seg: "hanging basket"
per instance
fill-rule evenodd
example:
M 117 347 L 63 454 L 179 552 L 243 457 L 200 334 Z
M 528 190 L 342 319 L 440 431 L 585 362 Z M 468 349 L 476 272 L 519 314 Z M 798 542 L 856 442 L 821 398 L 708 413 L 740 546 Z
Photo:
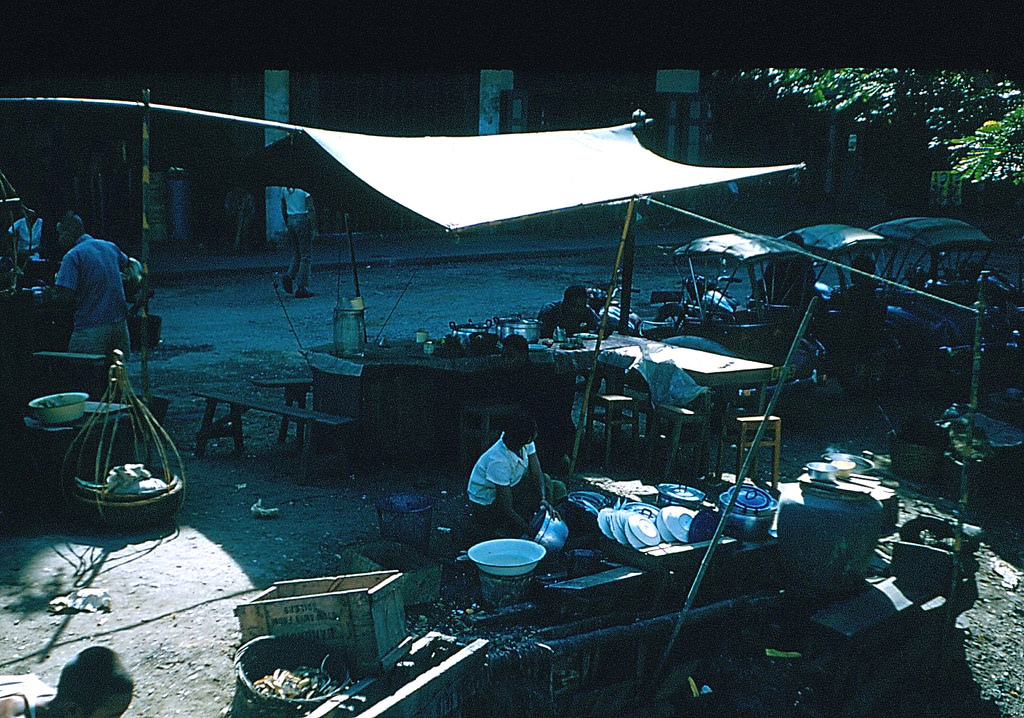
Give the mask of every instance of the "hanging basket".
M 147 406 L 133 391 L 120 352 L 115 352 L 115 360 L 108 371 L 108 385 L 96 408 L 74 439 L 65 454 L 61 475 L 61 484 L 70 504 L 75 508 L 75 514 L 111 529 L 133 529 L 164 523 L 174 517 L 184 500 L 185 468 L 179 452 L 170 437 Z M 159 478 L 164 485 L 154 491 L 125 485 L 133 480 Z
M 115 530 L 131 530 L 160 525 L 169 521 L 176 515 L 184 499 L 184 484 L 178 477 L 174 477 L 170 486 L 165 490 L 148 494 L 135 495 L 106 492 L 88 488 L 77 482 L 71 496 L 76 515 L 84 516 L 91 523 Z

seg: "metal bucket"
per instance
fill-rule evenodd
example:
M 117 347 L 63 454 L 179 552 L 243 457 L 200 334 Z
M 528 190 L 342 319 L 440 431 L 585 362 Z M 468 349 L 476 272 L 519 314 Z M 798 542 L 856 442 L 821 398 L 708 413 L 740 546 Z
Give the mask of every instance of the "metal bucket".
M 361 354 L 364 350 L 365 338 L 365 328 L 364 311 L 363 307 L 355 308 L 348 308 L 337 305 L 334 310 L 333 325 L 335 351 L 342 356 L 352 356 Z
M 432 510 L 435 502 L 429 497 L 423 495 L 410 493 L 402 493 L 389 496 L 381 500 L 378 505 L 378 514 L 381 537 L 416 547 L 425 552 L 429 551 L 429 543 L 432 530 Z

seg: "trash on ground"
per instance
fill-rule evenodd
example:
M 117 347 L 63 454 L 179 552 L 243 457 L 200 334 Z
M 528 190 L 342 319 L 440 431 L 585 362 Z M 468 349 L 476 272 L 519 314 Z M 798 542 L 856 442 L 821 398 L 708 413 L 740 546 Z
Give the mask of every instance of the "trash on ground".
M 107 612 L 111 611 L 112 602 L 109 593 L 103 589 L 96 589 L 86 588 L 73 591 L 69 594 L 52 599 L 49 604 L 49 612 L 57 614 L 79 612 L 93 612 L 102 611 Z
M 264 507 L 262 504 L 262 500 L 260 497 L 250 508 L 251 515 L 256 518 L 278 518 L 280 509 L 276 507 Z

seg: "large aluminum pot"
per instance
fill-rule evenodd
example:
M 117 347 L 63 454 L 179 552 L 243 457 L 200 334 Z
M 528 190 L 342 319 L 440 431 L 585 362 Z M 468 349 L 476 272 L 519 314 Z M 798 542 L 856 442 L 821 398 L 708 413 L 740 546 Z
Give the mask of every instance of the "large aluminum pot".
M 471 319 L 467 324 L 457 324 L 454 322 L 449 322 L 452 335 L 456 337 L 460 344 L 464 349 L 468 349 L 471 337 L 475 334 L 485 333 L 489 332 L 492 326 L 492 321 L 489 319 L 481 324 L 474 324 Z
M 495 317 L 495 326 L 497 330 L 499 338 L 503 339 L 510 335 L 517 334 L 522 336 L 526 339 L 528 343 L 536 343 L 540 341 L 540 322 L 535 319 L 525 319 L 518 315 L 510 317 L 502 318 Z

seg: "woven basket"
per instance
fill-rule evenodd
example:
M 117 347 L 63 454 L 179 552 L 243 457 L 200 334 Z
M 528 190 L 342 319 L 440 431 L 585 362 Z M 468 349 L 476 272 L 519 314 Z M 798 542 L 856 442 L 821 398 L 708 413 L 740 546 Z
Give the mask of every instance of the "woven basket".
M 248 642 L 238 649 L 234 660 L 236 676 L 236 691 L 232 706 L 232 716 L 239 718 L 288 718 L 306 715 L 327 700 L 328 694 L 312 699 L 289 699 L 263 695 L 254 686 L 255 681 L 279 668 L 293 669 L 300 665 L 315 666 L 323 665 L 328 674 L 337 682 L 338 687 L 331 695 L 339 694 L 350 679 L 350 673 L 342 657 L 317 641 L 297 636 L 260 636 Z
M 155 526 L 171 520 L 180 508 L 184 498 L 184 484 L 176 475 L 172 480 L 167 490 L 150 494 L 135 495 L 106 493 L 90 489 L 77 482 L 70 494 L 70 499 L 78 515 L 82 515 L 91 522 L 111 529 L 126 530 Z

